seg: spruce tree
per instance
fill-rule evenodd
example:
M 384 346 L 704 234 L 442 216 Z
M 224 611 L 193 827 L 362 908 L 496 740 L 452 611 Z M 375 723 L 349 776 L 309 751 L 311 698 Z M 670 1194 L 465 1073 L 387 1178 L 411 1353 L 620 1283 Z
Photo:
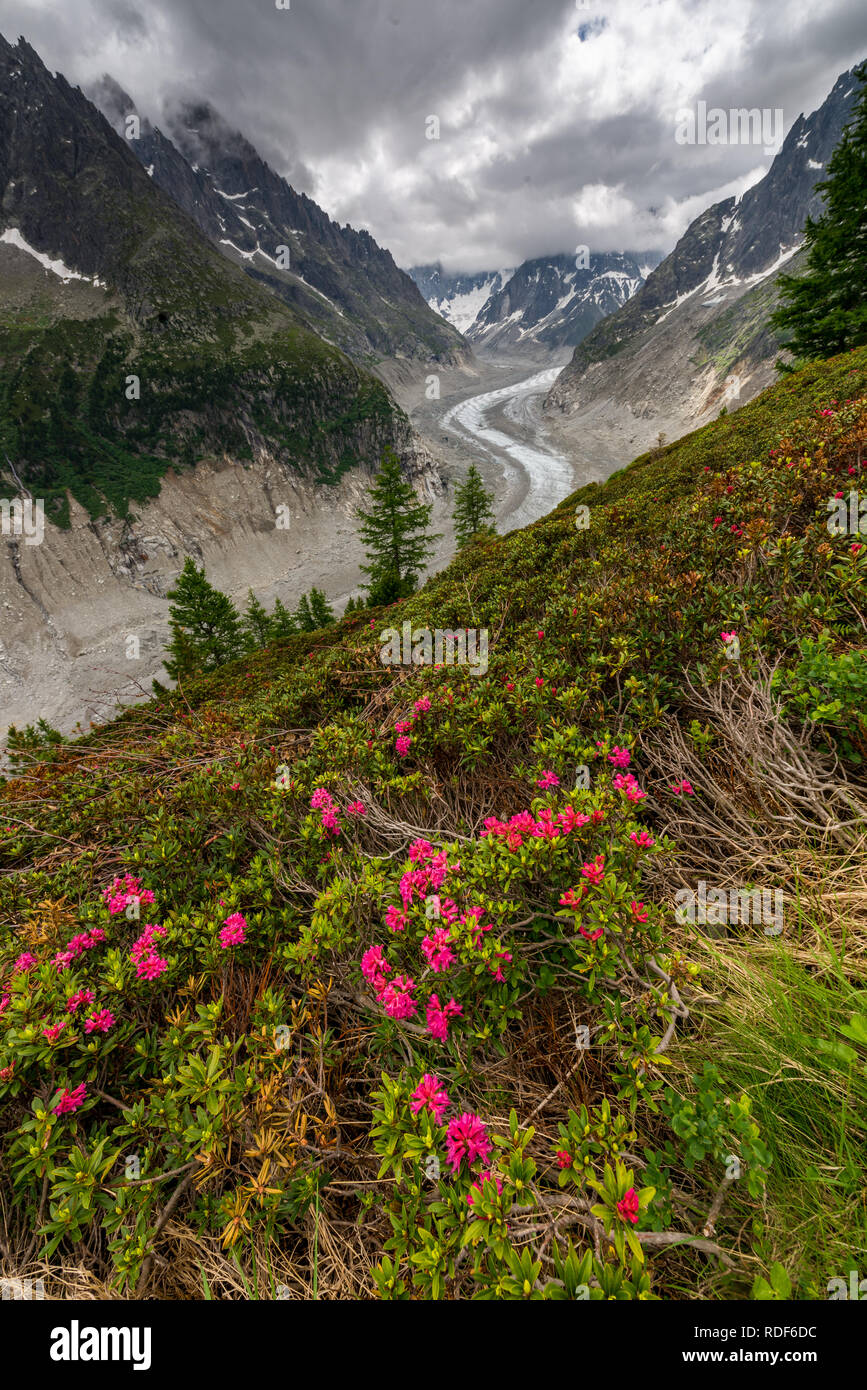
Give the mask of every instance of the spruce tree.
M 413 592 L 438 535 L 427 534 L 433 505 L 419 502 L 411 486 L 403 477 L 398 459 L 393 450 L 387 448 L 382 459 L 382 465 L 369 491 L 370 509 L 359 508 L 356 514 L 361 523 L 360 532 L 369 562 L 360 568 L 369 576 L 368 601 L 373 606 L 392 602 Z
M 827 178 L 816 186 L 825 198 L 824 212 L 817 220 L 808 219 L 805 230 L 805 244 L 808 251 L 806 273 L 801 277 L 783 276 L 779 278 L 781 297 L 785 302 L 772 317 L 772 325 L 781 333 L 783 344 L 797 362 L 825 358 L 867 343 L 867 61 L 855 70 L 862 89 L 852 117 L 828 164 Z
M 249 590 L 247 607 L 241 621 L 247 644 L 249 649 L 253 650 L 267 646 L 273 636 L 272 621 L 265 608 L 255 596 L 252 590 Z
M 494 534 L 493 519 L 492 496 L 486 491 L 480 474 L 475 465 L 471 464 L 464 482 L 457 487 L 455 493 L 455 508 L 453 516 L 458 547 L 462 548 L 477 537 L 484 534 Z
M 335 613 L 328 603 L 324 592 L 314 587 L 310 593 L 310 608 L 313 620 L 317 629 L 325 627 L 335 622 Z
M 243 637 L 239 615 L 228 596 L 215 588 L 206 580 L 204 568 L 199 569 L 189 556 L 173 588 L 167 592 L 170 600 L 169 617 L 172 635 L 164 665 L 172 680 L 196 671 L 208 671 L 236 657 L 243 648 Z
M 315 624 L 311 610 L 310 603 L 308 596 L 305 592 L 301 597 L 294 614 L 298 629 L 302 632 L 310 632 L 315 630 Z
M 298 626 L 295 618 L 278 597 L 275 601 L 274 607 L 270 616 L 271 632 L 274 638 L 286 637 L 297 633 Z

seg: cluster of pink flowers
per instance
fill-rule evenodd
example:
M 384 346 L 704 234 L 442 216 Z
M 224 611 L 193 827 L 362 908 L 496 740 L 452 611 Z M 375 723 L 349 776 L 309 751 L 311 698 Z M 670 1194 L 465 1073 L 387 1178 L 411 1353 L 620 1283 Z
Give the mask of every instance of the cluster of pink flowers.
M 83 1104 L 87 1093 L 86 1083 L 82 1082 L 79 1086 L 73 1089 L 64 1088 L 57 1103 L 53 1108 L 54 1113 L 61 1115 L 73 1112 Z
M 329 792 L 324 788 L 317 788 L 311 796 L 310 805 L 311 809 L 321 811 L 320 820 L 323 831 L 334 836 L 340 835 L 340 826 L 335 805 Z
M 430 936 L 424 936 L 421 947 L 422 951 L 431 969 L 436 973 L 447 970 L 457 957 L 451 948 L 452 940 L 448 927 L 440 927 Z
M 112 884 L 103 890 L 102 896 L 111 915 L 118 914 L 134 903 L 149 905 L 154 903 L 154 894 L 152 890 L 141 890 L 141 880 L 126 872 L 123 878 L 115 877 Z
M 348 803 L 345 809 L 347 814 L 353 816 L 362 816 L 366 815 L 366 809 L 364 805 L 359 799 Z
M 600 853 L 596 856 L 592 862 L 585 862 L 582 867 L 582 876 L 587 879 L 590 883 L 597 886 L 603 882 L 604 878 L 604 855 Z
M 733 629 L 731 632 L 721 631 L 721 640 L 726 643 L 737 638 L 737 633 Z
M 414 702 L 414 710 L 416 715 L 427 712 L 431 709 L 431 701 L 426 695 Z
M 694 795 L 694 790 L 689 781 L 684 779 L 680 782 L 670 786 L 669 790 L 676 795 L 686 794 L 690 796 Z
M 38 964 L 36 957 L 28 952 L 24 952 L 15 961 L 13 967 L 13 973 L 18 974 L 26 974 L 33 970 Z
M 166 936 L 166 927 L 148 923 L 130 950 L 130 960 L 136 965 L 136 975 L 140 978 L 153 980 L 166 971 L 168 967 L 167 960 L 159 956 L 152 938 Z
M 509 849 L 515 851 L 523 845 L 525 837 L 553 839 L 587 824 L 598 815 L 594 812 L 592 817 L 576 811 L 570 805 L 556 815 L 548 808 L 542 808 L 535 819 L 530 811 L 524 811 L 512 816 L 508 822 L 504 822 L 495 817 L 487 818 L 481 834 L 482 838 L 490 836 L 504 839 Z
M 56 1024 L 43 1028 L 42 1032 L 44 1037 L 52 1044 L 56 1042 L 69 1020 L 67 1016 Z
M 639 832 L 631 832 L 629 839 L 641 848 L 648 848 L 654 845 L 655 841 L 646 830 L 643 829 Z
M 405 734 L 397 737 L 395 744 L 396 751 L 399 757 L 407 757 L 411 746 L 411 737 Z
M 487 1162 L 491 1152 L 491 1142 L 487 1134 L 485 1125 L 478 1116 L 470 1112 L 464 1112 L 461 1116 L 450 1121 L 446 1139 L 448 1159 L 453 1171 L 457 1172 L 464 1160 L 470 1166 L 477 1161 Z
M 429 890 L 436 892 L 442 887 L 448 874 L 460 871 L 460 862 L 449 865 L 446 850 L 436 852 L 434 848 L 428 841 L 419 839 L 413 842 L 409 851 L 409 858 L 417 867 L 406 872 L 400 880 L 400 890 L 404 911 L 412 905 L 416 892 L 423 900 L 427 895 Z
M 551 770 L 544 770 L 541 778 L 536 781 L 537 788 L 544 790 L 549 788 L 556 787 L 560 785 L 559 779 L 555 773 Z
M 443 1007 L 437 994 L 432 993 L 427 1001 L 426 1018 L 428 1029 L 432 1036 L 438 1040 L 445 1042 L 448 1038 L 449 1019 L 454 1016 L 460 1016 L 464 1013 L 462 1006 L 457 1003 L 453 996 Z
M 410 1108 L 413 1114 L 417 1114 L 424 1108 L 430 1109 L 438 1126 L 442 1122 L 443 1116 L 450 1103 L 448 1095 L 441 1082 L 435 1074 L 426 1073 L 422 1078 L 420 1084 L 412 1094 Z
M 623 791 L 629 801 L 635 803 L 646 797 L 647 793 L 641 790 L 636 780 L 631 773 L 615 775 L 612 784 L 616 790 Z
M 88 933 L 80 933 L 71 938 L 64 950 L 56 954 L 52 959 L 52 963 L 59 972 L 66 969 L 79 955 L 105 940 L 105 931 L 99 927 Z
M 68 1013 L 75 1013 L 81 1005 L 89 1005 L 93 1003 L 95 999 L 94 993 L 89 989 L 81 989 L 70 996 L 67 1000 L 66 1006 Z
M 418 1003 L 412 996 L 416 985 L 412 978 L 399 974 L 395 975 L 393 980 L 387 979 L 393 969 L 386 959 L 380 946 L 376 945 L 369 948 L 362 957 L 361 964 L 362 974 L 371 986 L 378 1000 L 390 1018 L 401 1019 L 412 1017 L 417 1013 Z
M 621 1200 L 617 1202 L 616 1208 L 621 1219 L 634 1225 L 638 1223 L 639 1211 L 639 1198 L 633 1186 L 626 1192 Z
M 244 944 L 246 937 L 247 922 L 242 914 L 237 912 L 224 919 L 224 925 L 219 934 L 219 941 L 222 949 L 226 949 L 232 946 Z
M 98 1032 L 107 1033 L 116 1021 L 115 1017 L 108 1008 L 92 1013 L 86 1020 L 84 1026 L 84 1032 L 89 1033 Z
M 610 755 L 608 755 L 608 761 L 618 768 L 625 768 L 629 766 L 631 759 L 630 751 L 615 744 Z

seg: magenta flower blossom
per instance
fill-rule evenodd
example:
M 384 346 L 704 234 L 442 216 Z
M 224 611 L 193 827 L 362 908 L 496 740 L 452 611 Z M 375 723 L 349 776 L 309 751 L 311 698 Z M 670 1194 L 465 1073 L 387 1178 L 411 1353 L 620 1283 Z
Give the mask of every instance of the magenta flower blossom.
M 142 890 L 140 879 L 126 872 L 123 878 L 116 876 L 111 885 L 103 890 L 102 896 L 111 915 L 117 915 L 133 903 L 149 905 L 154 902 L 155 896 L 152 890 Z
M 487 1135 L 485 1125 L 478 1116 L 470 1112 L 464 1112 L 461 1116 L 450 1121 L 446 1139 L 448 1159 L 453 1171 L 457 1172 L 464 1160 L 470 1166 L 479 1159 L 486 1164 L 491 1152 L 491 1143 Z
M 310 805 L 311 809 L 318 810 L 323 810 L 330 809 L 333 805 L 333 801 L 328 791 L 324 788 L 316 788 L 311 796 Z
M 8 994 L 4 994 L 0 1000 L 0 1014 L 2 1014 L 8 1006 L 11 1001 L 11 996 Z
M 23 952 L 15 961 L 13 967 L 13 973 L 18 974 L 26 974 L 33 970 L 37 964 L 37 958 L 28 952 Z
M 82 989 L 71 995 L 67 1000 L 66 1008 L 69 1013 L 75 1013 L 82 1004 L 91 1005 L 95 999 L 94 993 L 88 989 Z
M 363 802 L 358 800 L 347 803 L 346 810 L 347 814 L 355 816 L 362 816 L 366 815 L 366 809 Z
M 55 1025 L 43 1028 L 42 1033 L 51 1044 L 56 1042 L 69 1020 L 68 1017 L 63 1019 Z
M 690 782 L 685 779 L 679 783 L 671 785 L 668 789 L 676 795 L 686 794 L 687 795 L 694 795 L 694 790 Z
M 168 966 L 167 960 L 154 954 L 143 957 L 137 962 L 136 973 L 139 978 L 143 978 L 150 981 L 156 978 L 167 970 Z
M 431 708 L 431 701 L 426 695 L 414 702 L 414 709 L 417 714 L 428 712 Z
M 410 1108 L 413 1114 L 417 1114 L 424 1108 L 430 1109 L 438 1126 L 442 1122 L 443 1116 L 450 1103 L 448 1095 L 442 1084 L 435 1074 L 428 1073 L 423 1076 L 419 1085 L 412 1094 Z
M 613 778 L 612 784 L 615 789 L 623 791 L 630 802 L 636 802 L 646 797 L 646 793 L 640 789 L 636 780 L 630 773 L 619 774 Z
M 639 1198 L 632 1186 L 616 1204 L 617 1211 L 621 1219 L 634 1225 L 638 1223 L 639 1211 Z
M 410 731 L 412 725 L 412 721 L 400 721 L 395 726 L 395 732 L 399 734 L 404 734 Z
M 536 781 L 537 788 L 545 790 L 552 787 L 556 787 L 560 785 L 559 779 L 552 770 L 544 770 L 541 778 Z
M 399 757 L 405 757 L 409 752 L 411 744 L 411 738 L 407 735 L 401 735 L 396 739 L 395 748 Z
M 412 863 L 422 863 L 427 859 L 432 857 L 435 853 L 433 845 L 425 839 L 417 839 L 410 845 L 409 852 L 409 858 Z
M 386 976 L 390 973 L 392 968 L 384 956 L 382 947 L 378 945 L 373 945 L 363 955 L 361 961 L 361 969 L 364 977 L 375 989 L 379 993 L 385 988 Z
M 431 994 L 427 1002 L 426 1017 L 428 1029 L 432 1036 L 441 1041 L 446 1041 L 448 1036 L 449 1017 L 461 1015 L 463 1011 L 462 1007 L 452 998 L 445 1006 L 441 1006 L 437 994 Z
M 651 837 L 647 831 L 643 829 L 640 833 L 632 832 L 629 837 L 631 841 L 641 848 L 647 848 L 651 847 L 655 844 L 655 840 Z
M 618 768 L 627 768 L 631 760 L 631 756 L 628 750 L 615 745 L 613 748 L 612 753 L 608 755 L 608 761 Z
M 98 1032 L 107 1033 L 116 1021 L 115 1017 L 108 1008 L 95 1012 L 86 1019 L 83 1030 L 87 1033 Z
M 235 913 L 224 919 L 225 923 L 219 934 L 220 945 L 223 950 L 231 946 L 244 944 L 246 937 L 247 922 L 241 913 Z
M 322 811 L 321 818 L 321 824 L 324 831 L 329 834 L 337 837 L 340 833 L 340 824 L 336 812 L 333 808 L 327 808 Z
M 721 640 L 724 642 L 728 642 L 737 638 L 737 634 L 734 630 L 730 632 L 722 631 L 721 634 Z
M 61 1115 L 74 1112 L 83 1104 L 87 1093 L 86 1083 L 82 1082 L 79 1086 L 73 1089 L 64 1088 L 57 1103 L 53 1108 L 54 1113 Z
M 130 959 L 136 966 L 136 975 L 140 978 L 153 980 L 168 969 L 168 961 L 159 957 L 153 944 L 153 938 L 165 936 L 167 928 L 147 923 L 142 933 L 133 945 L 130 952 Z
M 597 886 L 603 882 L 604 878 L 604 855 L 598 854 L 592 863 L 584 863 L 582 869 L 582 875 L 591 883 Z
M 641 923 L 646 923 L 648 919 L 648 911 L 643 902 L 638 902 L 632 900 L 630 906 L 631 913 L 636 922 Z
M 379 997 L 382 1005 L 389 1017 L 396 1019 L 402 1019 L 414 1016 L 417 1012 L 418 1006 L 417 1001 L 411 997 L 416 983 L 408 976 L 397 974 L 394 979 L 386 984 Z
M 393 933 L 401 932 L 405 930 L 408 919 L 407 914 L 396 907 L 392 905 L 387 908 L 386 913 L 386 924 Z
M 421 945 L 422 951 L 431 969 L 436 973 L 447 970 L 456 958 L 454 953 L 451 949 L 452 939 L 448 928 L 442 927 L 436 930 L 432 936 L 424 936 Z

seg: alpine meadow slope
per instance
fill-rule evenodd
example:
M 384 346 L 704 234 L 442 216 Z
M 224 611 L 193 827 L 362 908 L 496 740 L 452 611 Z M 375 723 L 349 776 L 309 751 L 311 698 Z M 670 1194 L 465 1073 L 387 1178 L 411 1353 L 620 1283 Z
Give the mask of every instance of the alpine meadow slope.
M 867 1117 L 864 834 L 867 740 L 863 679 L 865 544 L 828 521 L 863 475 L 867 422 L 867 347 L 791 375 L 744 407 L 577 495 L 528 530 L 477 540 L 416 594 L 191 679 L 74 743 L 26 741 L 3 788 L 0 893 L 0 1142 L 6 1243 L 21 1274 L 40 1273 L 47 1290 L 164 1298 L 473 1299 L 821 1299 L 866 1242 L 861 1163 Z M 469 633 L 490 636 L 488 668 L 393 661 L 402 636 Z M 783 916 L 717 916 L 711 929 L 681 905 L 706 895 L 770 894 Z

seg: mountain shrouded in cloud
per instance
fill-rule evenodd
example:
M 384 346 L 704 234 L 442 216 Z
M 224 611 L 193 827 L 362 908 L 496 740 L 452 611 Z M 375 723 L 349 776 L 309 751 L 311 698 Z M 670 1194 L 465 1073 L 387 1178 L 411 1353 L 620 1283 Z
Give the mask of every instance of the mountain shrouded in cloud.
M 34 0 L 5 0 L 4 33 L 24 33 L 50 66 L 85 86 L 109 71 L 162 129 L 164 107 L 198 99 L 214 106 L 297 191 L 308 193 L 333 219 L 368 231 L 403 266 L 442 263 L 447 273 L 474 273 L 568 252 L 579 242 L 600 253 L 645 246 L 667 251 L 701 210 L 757 181 L 772 162 L 760 144 L 680 145 L 675 140 L 677 113 L 703 99 L 709 107 L 782 109 L 784 129 L 823 100 L 838 74 L 867 52 L 867 14 L 850 0 L 825 0 L 805 6 L 771 6 L 764 0 L 731 0 L 723 17 L 713 0 L 592 0 L 579 10 L 571 0 L 439 0 L 435 4 L 377 0 L 316 0 L 316 4 L 238 6 L 229 0 L 154 0 L 145 8 L 120 0 L 75 0 L 49 9 Z M 431 115 L 439 120 L 439 139 L 426 139 Z

